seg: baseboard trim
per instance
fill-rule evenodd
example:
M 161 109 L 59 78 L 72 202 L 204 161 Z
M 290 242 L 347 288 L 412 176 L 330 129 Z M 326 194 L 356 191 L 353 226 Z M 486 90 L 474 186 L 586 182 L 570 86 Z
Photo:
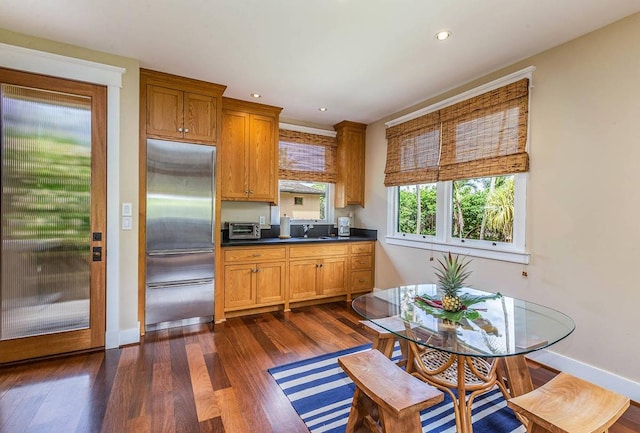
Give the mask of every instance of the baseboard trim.
M 550 367 L 556 370 L 565 372 L 573 375 L 629 397 L 636 404 L 640 403 L 640 383 L 628 379 L 607 371 L 559 354 L 546 350 L 541 350 L 530 353 L 526 357 L 542 365 Z
M 138 321 L 136 327 L 131 328 L 107 333 L 106 339 L 107 343 L 105 349 L 117 348 L 126 345 L 132 344 L 136 344 L 140 342 L 140 324 Z

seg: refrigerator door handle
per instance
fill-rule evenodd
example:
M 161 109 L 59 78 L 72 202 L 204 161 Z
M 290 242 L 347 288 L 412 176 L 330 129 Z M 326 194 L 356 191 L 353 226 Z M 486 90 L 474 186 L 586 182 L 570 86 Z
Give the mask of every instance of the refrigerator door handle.
M 149 256 L 157 256 L 176 255 L 193 254 L 210 253 L 214 252 L 214 249 L 194 249 L 192 250 L 158 250 L 148 251 L 147 254 Z
M 215 246 L 215 229 L 214 231 L 216 220 L 216 199 L 215 199 L 217 191 L 216 190 L 216 161 L 217 149 L 213 149 L 211 154 L 212 174 L 212 178 L 211 189 L 212 193 L 211 208 L 211 222 L 212 226 L 211 235 L 211 244 Z

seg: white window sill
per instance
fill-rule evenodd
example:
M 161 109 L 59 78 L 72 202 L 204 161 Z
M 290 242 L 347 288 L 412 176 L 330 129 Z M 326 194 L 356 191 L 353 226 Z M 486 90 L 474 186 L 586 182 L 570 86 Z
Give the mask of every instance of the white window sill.
M 424 239 L 409 238 L 405 236 L 385 236 L 385 243 L 391 245 L 403 246 L 440 252 L 450 252 L 456 254 L 460 254 L 472 257 L 477 257 L 516 263 L 521 264 L 529 264 L 530 254 L 524 251 L 518 251 L 514 249 L 507 249 L 498 247 L 492 248 L 488 246 L 486 248 L 477 246 L 467 245 L 462 245 L 458 243 L 449 243 Z

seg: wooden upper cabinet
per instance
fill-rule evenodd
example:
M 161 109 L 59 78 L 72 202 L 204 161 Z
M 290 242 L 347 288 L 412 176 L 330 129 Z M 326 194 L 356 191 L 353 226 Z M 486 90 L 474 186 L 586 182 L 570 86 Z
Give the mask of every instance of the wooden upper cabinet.
M 221 160 L 219 171 L 221 178 L 221 200 L 231 200 L 254 201 L 276 203 L 278 195 L 278 139 L 279 115 L 281 108 L 258 104 L 227 98 L 223 98 L 221 144 L 220 148 Z
M 359 123 L 347 121 L 343 121 L 333 126 L 337 133 L 337 140 L 338 146 L 337 151 L 338 169 L 338 173 L 335 191 L 335 207 L 342 208 L 348 205 L 359 205 L 364 207 L 365 176 L 365 157 L 366 125 Z
M 249 130 L 249 116 L 247 113 L 223 109 L 222 115 L 221 136 L 221 154 L 219 172 L 221 179 L 221 198 L 227 200 L 233 200 L 246 199 L 248 194 L 249 186 L 249 170 L 247 170 L 249 159 L 249 148 L 248 144 Z
M 199 81 L 143 69 L 141 75 L 142 103 L 146 103 L 146 136 L 150 138 L 156 138 L 185 141 L 208 144 L 217 144 L 218 138 L 219 108 L 221 104 L 221 95 L 226 87 L 216 84 Z

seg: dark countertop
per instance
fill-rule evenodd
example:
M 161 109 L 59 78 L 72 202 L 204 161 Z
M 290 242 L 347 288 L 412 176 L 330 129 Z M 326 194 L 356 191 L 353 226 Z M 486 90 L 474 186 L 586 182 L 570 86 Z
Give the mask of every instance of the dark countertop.
M 311 236 L 307 238 L 299 236 L 288 238 L 280 238 L 277 236 L 264 236 L 264 230 L 262 238 L 253 240 L 253 239 L 246 240 L 244 239 L 234 240 L 228 240 L 228 233 L 223 233 L 222 247 L 239 246 L 252 246 L 305 244 L 324 243 L 347 242 L 377 241 L 377 230 L 372 230 L 352 228 L 351 236 L 347 237 L 339 237 L 335 235 L 327 236 Z

